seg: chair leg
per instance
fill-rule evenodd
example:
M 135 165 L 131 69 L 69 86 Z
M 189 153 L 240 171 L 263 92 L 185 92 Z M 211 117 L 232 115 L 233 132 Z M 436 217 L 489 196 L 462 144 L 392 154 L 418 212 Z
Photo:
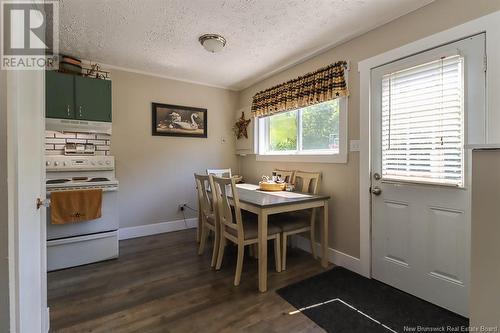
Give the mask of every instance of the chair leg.
M 286 270 L 286 264 L 287 246 L 287 235 L 284 233 L 282 233 L 282 248 L 281 252 L 282 258 L 281 262 L 282 266 L 282 271 Z
M 277 272 L 281 272 L 282 268 L 281 257 L 281 246 L 280 242 L 281 234 L 278 234 L 275 239 L 274 249 L 275 261 L 275 268 Z
M 220 270 L 224 253 L 226 242 L 226 240 L 224 236 L 222 235 L 220 235 L 219 248 L 217 256 L 216 270 Z
M 310 233 L 311 251 L 312 254 L 314 259 L 318 258 L 317 257 L 315 243 L 315 228 L 314 223 L 311 224 Z
M 251 258 L 255 258 L 254 249 L 253 244 L 250 244 L 248 248 L 249 256 Z
M 200 243 L 201 233 L 202 219 L 202 215 L 201 210 L 199 210 L 198 215 L 198 222 L 196 234 L 196 239 L 197 243 Z
M 217 256 L 219 248 L 220 236 L 220 231 L 216 229 L 215 234 L 213 246 L 213 250 L 211 262 L 211 266 L 212 268 L 215 267 L 217 259 L 218 256 Z
M 201 228 L 200 242 L 199 246 L 198 255 L 202 255 L 204 250 L 205 245 L 207 236 L 207 229 L 203 222 Z
M 244 255 L 244 245 L 242 244 L 238 244 L 238 252 L 236 269 L 234 281 L 234 285 L 237 286 L 241 283 L 240 282 L 242 270 Z

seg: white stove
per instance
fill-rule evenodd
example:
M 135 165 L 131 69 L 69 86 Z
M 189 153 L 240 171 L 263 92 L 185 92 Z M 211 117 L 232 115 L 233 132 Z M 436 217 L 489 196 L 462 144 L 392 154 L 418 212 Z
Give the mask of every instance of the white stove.
M 46 187 L 49 192 L 54 191 L 83 189 L 100 188 L 104 191 L 114 191 L 118 190 L 118 182 L 115 177 L 114 164 L 114 156 L 46 156 L 46 168 L 47 174 Z
M 71 224 L 57 225 L 51 224 L 50 219 L 51 215 L 50 207 L 47 211 L 47 258 L 49 271 L 82 265 L 118 257 L 118 230 L 119 229 L 117 199 L 119 183 L 115 178 L 114 157 L 110 156 L 46 156 L 46 183 L 47 195 L 49 199 L 52 192 L 92 189 L 102 189 L 103 193 L 102 200 L 102 216 L 98 219 Z

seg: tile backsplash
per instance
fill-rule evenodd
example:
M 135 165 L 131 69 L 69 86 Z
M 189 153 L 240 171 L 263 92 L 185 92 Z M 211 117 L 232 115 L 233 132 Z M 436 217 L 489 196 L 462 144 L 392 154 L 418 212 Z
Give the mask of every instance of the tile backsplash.
M 94 144 L 96 149 L 95 155 L 110 155 L 110 147 L 111 135 L 105 134 L 99 134 L 79 132 L 62 132 L 46 130 L 45 133 L 45 155 L 64 155 L 64 146 L 68 143 Z

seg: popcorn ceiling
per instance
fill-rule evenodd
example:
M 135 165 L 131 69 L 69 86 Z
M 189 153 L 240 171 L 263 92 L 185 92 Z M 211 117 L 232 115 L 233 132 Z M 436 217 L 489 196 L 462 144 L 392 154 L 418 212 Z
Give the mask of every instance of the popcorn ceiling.
M 91 0 L 60 0 L 60 52 L 102 63 L 179 79 L 239 90 L 259 81 L 274 71 L 298 62 L 333 45 L 361 34 L 427 4 L 433 0 L 379 0 L 375 1 L 359 0 L 286 0 L 281 1 L 259 0 L 146 0 L 111 1 Z M 221 53 L 211 54 L 205 51 L 198 42 L 198 37 L 205 33 L 219 33 L 229 41 Z

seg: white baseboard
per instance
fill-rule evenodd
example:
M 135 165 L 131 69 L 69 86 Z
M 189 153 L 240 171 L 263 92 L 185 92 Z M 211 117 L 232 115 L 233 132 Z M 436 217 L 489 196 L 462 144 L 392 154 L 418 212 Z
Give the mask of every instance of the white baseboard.
M 328 247 L 328 261 L 338 266 L 341 266 L 352 271 L 362 275 L 361 263 L 360 259 L 334 249 Z M 311 249 L 310 240 L 304 236 L 296 235 L 292 237 L 292 243 L 299 248 L 307 252 L 311 253 Z M 316 252 L 321 258 L 321 246 L 319 243 L 315 243 L 316 248 Z
M 198 218 L 191 218 L 184 220 L 178 220 L 144 225 L 131 227 L 119 228 L 119 240 L 123 240 L 133 238 L 141 237 L 158 234 L 182 230 L 193 228 L 196 228 L 198 224 Z

